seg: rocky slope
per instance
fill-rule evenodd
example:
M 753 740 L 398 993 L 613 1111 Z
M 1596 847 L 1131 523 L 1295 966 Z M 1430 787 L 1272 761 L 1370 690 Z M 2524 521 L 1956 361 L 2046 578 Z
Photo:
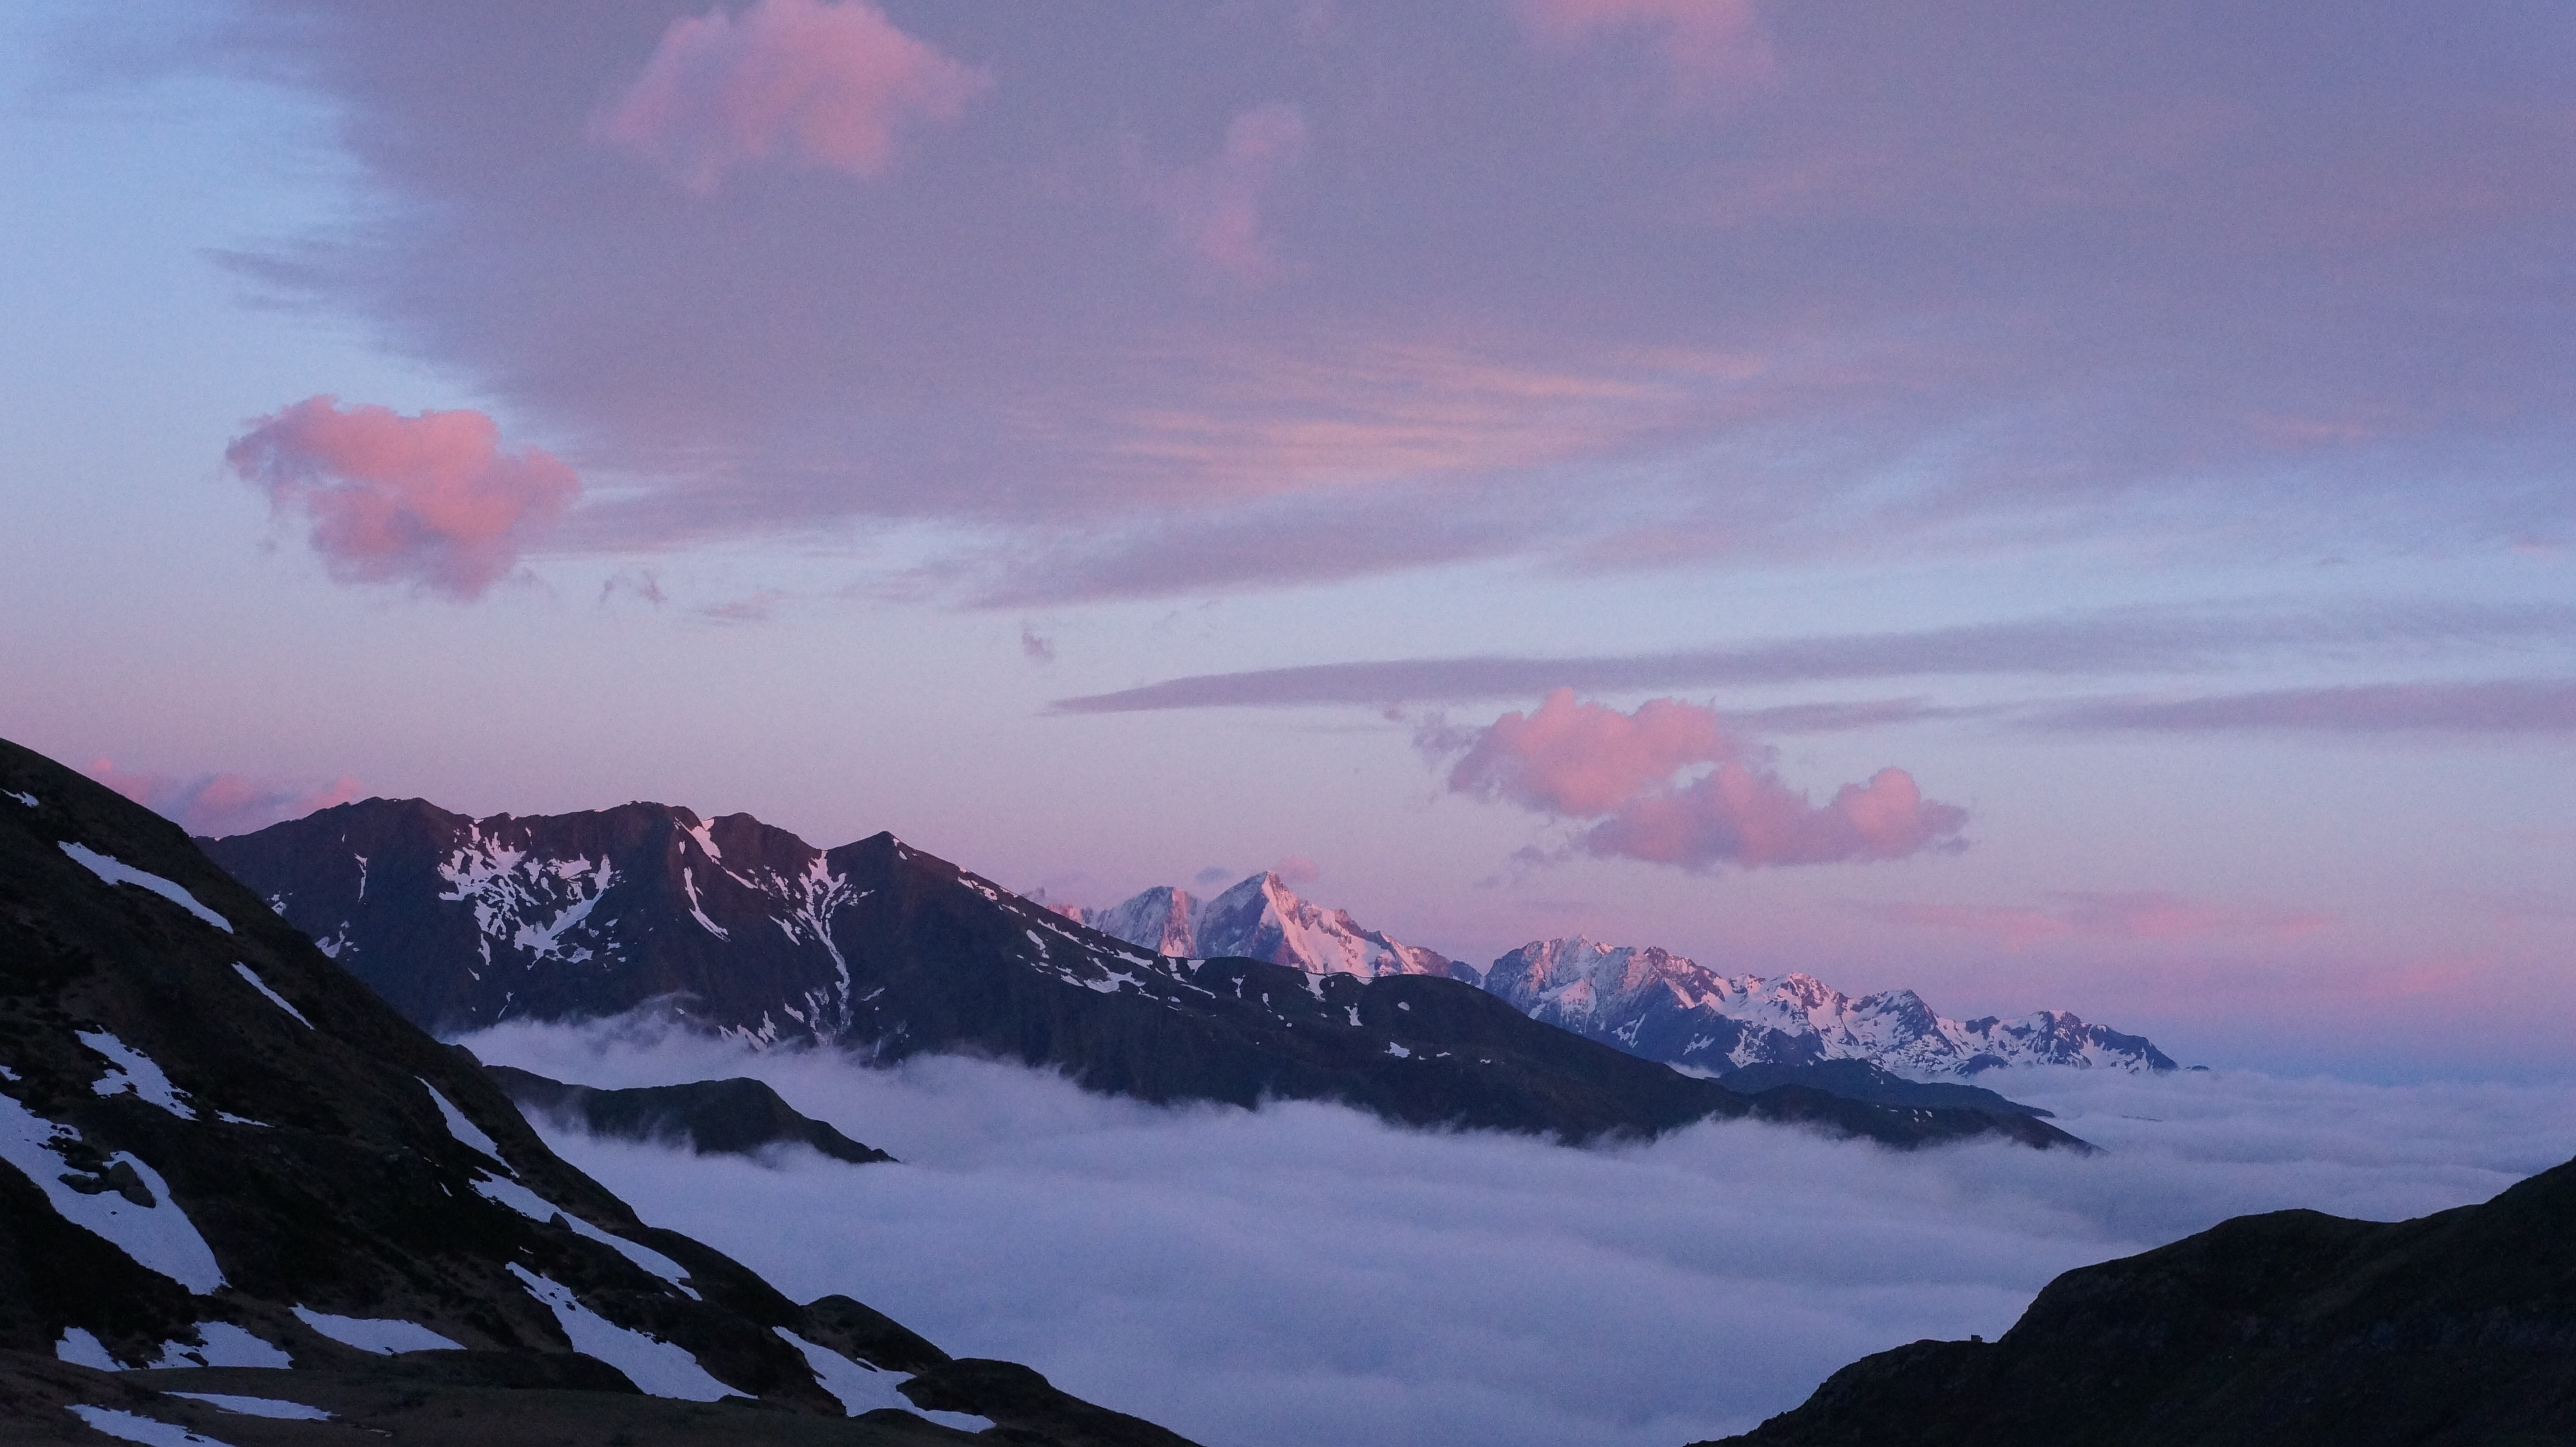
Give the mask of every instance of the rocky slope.
M 325 1440 L 315 1409 L 344 1418 L 327 1440 L 368 1440 L 345 1421 L 419 1441 L 558 1442 L 570 1421 L 632 1422 L 638 1440 L 905 1442 L 959 1440 L 913 1407 L 980 1429 L 994 1421 L 1050 1442 L 1175 1447 L 1171 1433 L 1066 1398 L 1005 1364 L 952 1362 L 918 1337 L 846 1297 L 798 1303 L 732 1260 L 683 1235 L 646 1226 L 618 1199 L 552 1154 L 475 1062 L 408 1023 L 199 853 L 175 828 L 96 784 L 16 746 L 0 743 L 0 1160 L 0 1437 L 92 1441 L 101 1423 L 149 1433 L 180 1423 L 221 1441 Z M 251 1420 L 173 1393 L 185 1390 L 303 1404 L 306 1417 Z
M 1251 1106 L 1266 1098 L 1339 1100 L 1406 1123 L 1549 1132 L 1571 1139 L 1659 1131 L 1702 1118 L 1758 1114 L 1905 1144 L 1997 1133 L 2034 1144 L 2075 1144 L 2072 1138 L 2018 1113 L 1876 1105 L 1791 1086 L 1749 1097 L 1538 1023 L 1471 985 L 1429 974 L 1314 972 L 1248 958 L 1176 958 L 1096 931 L 882 834 L 825 852 L 743 814 L 705 821 L 687 810 L 647 803 L 567 816 L 473 820 L 415 801 L 367 800 L 208 845 L 213 857 L 407 1016 L 437 1030 L 463 1030 L 507 1020 L 611 1016 L 653 1004 L 705 1029 L 760 1043 L 806 1038 L 893 1060 L 924 1051 L 963 1051 L 1062 1069 L 1089 1087 L 1159 1101 L 1200 1098 Z
M 1924 1080 L 1967 1078 L 2007 1067 L 2040 1065 L 2144 1071 L 2172 1071 L 2177 1065 L 2145 1039 L 2087 1023 L 2066 1012 L 2043 1011 L 2017 1019 L 1954 1020 L 1938 1015 L 1911 989 L 1851 997 L 1805 974 L 1727 977 L 1660 948 L 1603 945 L 1579 938 L 1534 942 L 1500 958 L 1483 974 L 1483 986 L 1533 1017 L 1650 1059 L 1707 1070 L 1721 1077 L 1749 1065 L 1798 1066 L 1841 1060 L 1864 1060 L 1898 1076 Z
M 1736 1447 L 2393 1447 L 2491 1447 L 2576 1440 L 2576 1172 L 2575 1162 L 2532 1177 L 2484 1204 L 2387 1225 L 2294 1211 L 2238 1218 L 2156 1251 L 2068 1273 L 2049 1284 L 2011 1331 L 1995 1343 L 1922 1341 L 1865 1359 L 1833 1375 L 1806 1404 L 1728 1442 Z
M 1104 933 L 1165 955 L 1183 958 L 1244 957 L 1293 967 L 1310 973 L 1343 973 L 1371 979 L 1388 973 L 1436 975 L 1473 982 L 1479 977 L 1474 968 L 1422 947 L 1404 944 L 1357 923 L 1345 910 L 1324 908 L 1298 896 L 1276 873 L 1263 873 L 1248 878 L 1205 901 L 1173 886 L 1156 886 L 1107 909 L 1075 911 L 1072 916 Z

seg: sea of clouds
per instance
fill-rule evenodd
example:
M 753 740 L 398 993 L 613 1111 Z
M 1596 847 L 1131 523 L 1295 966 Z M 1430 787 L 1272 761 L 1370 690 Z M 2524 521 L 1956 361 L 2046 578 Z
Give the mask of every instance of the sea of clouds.
M 842 1291 L 883 1309 L 954 1353 L 1025 1361 L 1078 1395 L 1149 1418 L 1215 1447 L 1329 1447 L 1446 1443 L 1670 1447 L 1743 1429 L 1802 1400 L 1826 1374 L 1862 1355 L 1921 1337 L 1997 1336 L 2059 1271 L 2165 1243 L 2240 1213 L 2294 1207 L 2394 1220 L 2476 1201 L 2576 1154 L 2576 1084 L 2367 1084 L 2246 1074 L 2021 1073 L 2005 1087 L 2106 1151 L 2092 1158 L 1991 1143 L 1906 1153 L 1755 1123 L 1704 1124 L 1649 1143 L 1574 1149 L 1516 1136 L 1411 1132 L 1332 1105 L 1162 1108 L 1089 1094 L 1046 1072 L 951 1057 L 869 1069 L 826 1051 L 750 1052 L 695 1036 L 611 1025 L 503 1027 L 465 1038 L 480 1058 L 603 1087 L 756 1075 L 800 1109 L 900 1158 L 901 1165 L 850 1167 L 798 1149 L 757 1162 L 591 1138 L 539 1123 L 557 1150 L 662 1224 L 727 1250 L 800 1299 Z

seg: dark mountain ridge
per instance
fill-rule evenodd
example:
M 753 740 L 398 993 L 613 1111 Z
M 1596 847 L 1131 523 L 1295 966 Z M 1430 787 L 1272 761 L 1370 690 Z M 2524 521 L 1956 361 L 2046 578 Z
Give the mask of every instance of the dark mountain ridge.
M 74 1405 L 205 1426 L 213 1410 L 162 1395 L 202 1372 L 259 1379 L 261 1396 L 296 1401 L 311 1385 L 411 1438 L 430 1419 L 459 1440 L 553 1443 L 582 1410 L 670 1429 L 656 1440 L 927 1442 L 958 1436 L 903 1410 L 924 1395 L 1049 1441 L 1175 1445 L 1181 1439 L 1032 1384 L 1025 1369 L 957 1361 L 860 1303 L 836 1296 L 799 1304 L 741 1265 L 683 1234 L 646 1225 L 619 1199 L 552 1154 L 476 1062 L 407 1022 L 193 848 L 177 829 L 95 783 L 12 744 L 0 743 L 0 1162 L 0 1437 L 98 1440 L 64 1412 Z M 305 1429 L 224 1425 L 223 1440 Z
M 893 1156 L 850 1139 L 833 1126 L 798 1113 L 767 1083 L 746 1077 L 658 1086 L 609 1089 L 569 1084 L 514 1067 L 487 1064 L 484 1069 L 520 1107 L 589 1134 L 645 1142 L 684 1144 L 697 1154 L 759 1155 L 765 1148 L 803 1145 L 827 1157 L 854 1165 L 893 1161 Z
M 1725 1443 L 1741 1447 L 2409 1447 L 2576 1443 L 2576 1161 L 2522 1181 L 2486 1203 L 2386 1225 L 2297 1210 L 2242 1217 L 2154 1251 L 2066 1273 L 2047 1285 L 2011 1331 L 1994 1343 L 1923 1341 L 1865 1358 L 1830 1377 L 1805 1404 Z
M 1158 1101 L 1338 1100 L 1407 1124 L 1549 1132 L 1573 1141 L 1611 1133 L 1649 1135 L 1701 1119 L 1761 1116 L 1907 1145 L 1985 1135 L 2082 1149 L 2075 1139 L 2020 1112 L 1862 1102 L 1791 1084 L 1748 1096 L 1535 1021 L 1471 985 L 1437 976 L 1318 974 L 1248 959 L 1175 959 L 1093 930 L 882 833 L 826 852 L 742 814 L 704 821 L 689 810 L 641 802 L 590 814 L 475 820 L 414 800 L 373 799 L 204 845 L 214 858 L 408 1017 L 437 1031 L 461 1031 L 515 1019 L 612 1017 L 659 1000 L 696 1027 L 758 1044 L 807 1039 L 888 1061 L 927 1051 L 969 1053 L 1062 1070 L 1086 1087 Z

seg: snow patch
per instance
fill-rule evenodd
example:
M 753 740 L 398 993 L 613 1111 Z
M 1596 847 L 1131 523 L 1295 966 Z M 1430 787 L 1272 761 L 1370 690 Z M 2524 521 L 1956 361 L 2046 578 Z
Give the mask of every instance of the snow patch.
M 314 1028 L 309 1020 L 294 1006 L 277 993 L 246 963 L 236 962 L 233 967 L 241 978 L 271 1003 L 308 1029 Z
M 705 1402 L 742 1394 L 710 1375 L 686 1349 L 643 1332 L 613 1324 L 586 1307 L 569 1288 L 512 1262 L 506 1266 L 538 1300 L 551 1308 L 574 1350 L 618 1369 L 645 1394 L 675 1399 Z
M 27 807 L 34 808 L 39 806 L 39 799 L 30 793 L 15 791 L 7 791 L 7 797 L 13 798 Z
M 661 1278 L 694 1300 L 703 1298 L 686 1283 L 688 1273 L 678 1262 L 655 1250 L 610 1233 L 558 1207 L 516 1181 L 504 1181 L 483 1174 L 471 1184 L 477 1193 L 539 1223 L 559 1221 L 580 1236 L 616 1250 L 644 1271 Z
M 217 1439 L 204 1436 L 177 1425 L 119 1410 L 89 1405 L 71 1405 L 66 1408 L 95 1431 L 121 1440 L 144 1444 L 148 1447 L 229 1447 Z
M 332 1413 L 300 1403 L 269 1398 L 216 1393 L 173 1391 L 165 1395 L 202 1402 L 232 1414 L 283 1420 L 325 1421 L 334 1419 Z
M 729 940 L 729 931 L 711 920 L 703 911 L 698 890 L 691 870 L 684 868 L 683 873 L 684 889 L 688 897 L 690 915 L 712 935 L 720 940 Z
M 440 1111 L 451 1136 L 461 1143 L 498 1163 L 504 1161 L 493 1139 L 473 1123 L 439 1091 L 424 1079 L 415 1077 L 429 1094 Z
M 226 1281 L 210 1247 L 175 1202 L 159 1174 L 131 1153 L 119 1152 L 109 1160 L 108 1171 L 129 1167 L 153 1205 L 139 1205 L 117 1189 L 102 1183 L 95 1191 L 76 1190 L 65 1177 L 67 1163 L 60 1151 L 81 1138 L 77 1129 L 37 1116 L 13 1098 L 0 1095 L 0 1154 L 42 1191 L 58 1214 L 116 1246 L 143 1267 L 165 1275 L 194 1293 L 203 1294 L 222 1288 Z
M 225 918 L 203 905 L 185 888 L 170 880 L 133 867 L 74 842 L 64 841 L 59 846 L 67 855 L 109 884 L 127 883 L 136 885 L 171 901 L 203 921 L 228 933 L 233 933 L 233 927 Z
M 428 1350 L 462 1350 L 462 1344 L 424 1326 L 400 1319 L 350 1317 L 314 1311 L 299 1305 L 292 1312 L 319 1335 L 363 1351 L 386 1355 Z
M 882 1407 L 908 1411 L 919 1410 L 895 1388 L 910 1376 L 880 1369 L 851 1359 L 818 1344 L 809 1341 L 783 1327 L 775 1327 L 775 1334 L 802 1352 L 820 1385 L 843 1403 L 847 1415 L 854 1416 Z
M 105 1098 L 129 1092 L 185 1120 L 196 1120 L 196 1111 L 155 1062 L 106 1031 L 75 1031 L 76 1037 L 87 1046 L 110 1060 L 109 1072 L 91 1085 L 94 1093 Z
M 152 1363 L 154 1368 L 215 1367 L 283 1368 L 292 1367 L 290 1354 L 239 1326 L 228 1322 L 208 1321 L 197 1324 L 196 1331 L 201 1343 L 194 1347 L 176 1340 L 164 1341 L 160 1357 Z
M 1387 1053 L 1391 1056 L 1397 1058 L 1411 1058 L 1412 1052 L 1407 1048 L 1395 1042 L 1388 1042 Z
M 65 1330 L 55 1349 L 57 1358 L 69 1364 L 110 1372 L 122 1371 L 128 1369 L 111 1356 L 97 1337 L 86 1329 L 71 1327 Z

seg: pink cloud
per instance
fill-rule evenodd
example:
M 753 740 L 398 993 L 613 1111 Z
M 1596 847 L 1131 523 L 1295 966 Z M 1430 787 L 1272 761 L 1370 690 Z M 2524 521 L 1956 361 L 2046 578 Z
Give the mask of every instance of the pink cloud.
M 2268 906 L 2199 901 L 2164 892 L 2079 892 L 2059 895 L 2057 908 L 1974 906 L 1904 902 L 1873 907 L 1869 913 L 1896 923 L 1960 931 L 1990 937 L 2015 950 L 2042 940 L 2074 936 L 2135 941 L 2178 942 L 2228 938 L 2288 940 L 2332 929 L 2336 921 L 2313 912 Z
M 1597 42 L 1605 35 L 1640 32 L 1651 38 L 1671 72 L 1679 100 L 1696 100 L 1721 85 L 1767 80 L 1775 63 L 1752 0 L 1520 0 L 1523 27 L 1534 40 L 1552 49 L 1567 50 Z
M 898 28 L 868 0 L 761 0 L 736 18 L 721 9 L 672 22 L 638 78 L 593 122 L 592 135 L 670 171 L 690 191 L 709 194 L 733 168 L 772 160 L 868 177 L 884 173 L 896 160 L 900 132 L 917 124 L 953 122 L 992 82 L 988 73 L 962 64 Z
M 118 770 L 108 758 L 98 758 L 88 766 L 87 773 L 119 793 L 177 823 L 193 836 L 216 837 L 252 831 L 276 822 L 356 800 L 359 787 L 356 778 L 344 775 L 318 790 L 254 780 L 238 773 L 214 773 L 185 779 L 155 772 Z
M 1305 885 L 1314 883 L 1320 876 L 1319 866 L 1310 858 L 1300 855 L 1289 855 L 1282 858 L 1272 865 L 1270 871 L 1292 885 Z
M 1965 811 L 1923 798 L 1914 779 L 1902 769 L 1884 768 L 1864 783 L 1844 785 L 1821 807 L 1780 779 L 1768 748 L 1728 733 L 1714 709 L 1664 699 L 1650 701 L 1631 713 L 1577 700 L 1571 689 L 1558 689 L 1530 714 L 1508 713 L 1471 735 L 1448 779 L 1448 788 L 1556 816 L 1597 821 L 1576 838 L 1576 848 L 1598 856 L 1632 858 L 1698 869 L 1893 859 L 1931 848 L 1955 848 Z M 1705 765 L 1707 772 L 1685 779 L 1684 771 Z
M 226 450 L 226 461 L 240 476 L 266 489 L 276 512 L 300 512 L 311 519 L 310 544 L 340 582 L 408 582 L 460 599 L 473 599 L 512 570 L 526 541 L 555 521 L 580 490 L 573 469 L 542 450 L 501 451 L 496 423 L 478 410 L 428 411 L 409 417 L 375 404 L 342 408 L 335 397 L 315 396 L 258 421 Z
M 1265 231 L 1265 208 L 1275 188 L 1303 162 L 1309 133 L 1302 111 L 1292 103 L 1270 102 L 1239 113 L 1230 121 L 1221 153 L 1204 164 L 1186 169 L 1150 189 L 1165 218 L 1170 249 L 1206 273 L 1241 283 L 1259 283 L 1275 277 L 1283 268 Z

